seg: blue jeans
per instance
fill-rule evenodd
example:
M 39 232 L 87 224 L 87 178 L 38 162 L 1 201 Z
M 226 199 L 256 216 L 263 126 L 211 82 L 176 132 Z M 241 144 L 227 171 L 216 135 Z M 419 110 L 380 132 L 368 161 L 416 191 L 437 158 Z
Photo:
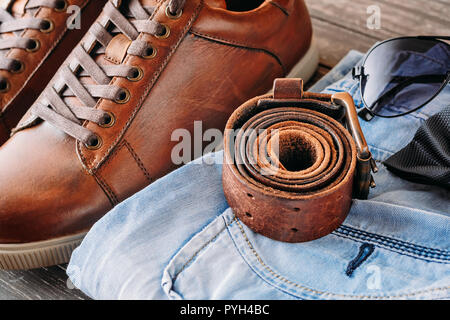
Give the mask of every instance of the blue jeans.
M 411 183 L 394 176 L 379 162 L 380 171 L 375 176 L 377 186 L 366 201 L 354 200 L 350 214 L 342 226 L 330 235 L 311 242 L 295 244 L 278 242 L 255 233 L 239 221 L 228 206 L 222 190 L 221 165 L 208 160 L 222 158 L 220 153 L 206 155 L 201 161 L 195 161 L 161 179 L 116 207 L 96 224 L 73 255 L 67 271 L 73 283 L 90 297 L 98 299 L 445 299 L 450 297 L 450 192 L 442 188 Z M 439 98 L 415 113 L 396 119 L 376 119 L 361 124 L 374 156 L 380 162 L 406 145 L 424 120 L 444 107 L 444 101 L 450 101 L 450 91 L 448 87 Z M 354 97 L 358 106 L 362 106 L 358 82 L 351 79 L 348 71 L 361 60 L 362 54 L 352 51 L 325 77 L 311 90 L 328 92 L 349 91 Z

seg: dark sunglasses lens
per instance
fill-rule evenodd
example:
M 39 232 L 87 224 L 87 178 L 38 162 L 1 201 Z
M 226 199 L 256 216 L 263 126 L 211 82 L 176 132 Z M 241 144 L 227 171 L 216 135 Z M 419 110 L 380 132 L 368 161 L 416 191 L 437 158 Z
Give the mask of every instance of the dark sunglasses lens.
M 378 46 L 368 55 L 364 67 L 364 76 L 361 82 L 363 97 L 366 104 L 375 114 L 382 116 L 394 116 L 407 113 L 421 106 L 438 93 L 446 79 L 450 68 L 450 51 L 449 46 L 441 42 L 434 40 L 410 38 L 392 40 Z

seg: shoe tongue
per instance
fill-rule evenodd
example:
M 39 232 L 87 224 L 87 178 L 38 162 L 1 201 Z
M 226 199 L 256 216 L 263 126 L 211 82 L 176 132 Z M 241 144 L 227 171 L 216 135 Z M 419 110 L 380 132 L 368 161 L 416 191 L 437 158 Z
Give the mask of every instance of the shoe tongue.
M 205 3 L 209 6 L 214 8 L 218 8 L 225 9 L 227 8 L 226 0 L 206 0 Z

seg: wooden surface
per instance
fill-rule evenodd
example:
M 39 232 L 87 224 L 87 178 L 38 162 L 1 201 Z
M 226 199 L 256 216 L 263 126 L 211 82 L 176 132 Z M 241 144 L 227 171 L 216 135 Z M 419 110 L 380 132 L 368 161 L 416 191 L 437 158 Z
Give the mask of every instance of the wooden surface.
M 315 37 L 319 46 L 320 56 L 320 68 L 311 82 L 317 81 L 339 61 L 343 58 L 351 48 L 365 53 L 375 42 L 398 36 L 419 35 L 450 35 L 450 0 L 338 0 L 305 0 L 312 18 Z M 379 6 L 380 12 L 380 29 L 371 30 L 367 26 L 367 21 L 370 16 L 367 12 L 367 8 L 373 5 Z
M 88 299 L 83 293 L 74 288 L 66 274 L 66 265 L 62 266 L 57 266 L 49 268 L 44 268 L 28 271 L 0 271 L 0 300 L 83 300 Z
M 305 0 L 309 8 L 313 22 L 315 35 L 321 55 L 320 66 L 312 81 L 316 81 L 329 71 L 349 50 L 355 49 L 365 53 L 376 41 L 403 35 L 450 35 L 450 0 L 310 0 Z M 71 284 L 67 285 L 67 278 L 64 265 L 55 267 L 29 271 L 0 271 L 0 300 L 7 299 L 87 299 L 82 293 L 73 288 Z M 372 5 L 379 6 L 381 14 L 381 25 L 379 30 L 370 30 L 367 26 L 367 8 Z

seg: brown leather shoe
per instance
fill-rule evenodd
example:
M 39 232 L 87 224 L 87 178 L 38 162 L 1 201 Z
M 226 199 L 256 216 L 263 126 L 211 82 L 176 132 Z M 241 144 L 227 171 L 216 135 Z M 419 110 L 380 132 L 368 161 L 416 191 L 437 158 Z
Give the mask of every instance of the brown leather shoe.
M 226 121 L 235 108 L 248 99 L 269 90 L 275 78 L 285 76 L 294 69 L 297 77 L 309 78 L 317 65 L 317 56 L 311 44 L 312 30 L 309 16 L 303 0 L 164 0 L 126 0 L 107 2 L 103 12 L 57 74 L 53 83 L 49 85 L 18 126 L 13 137 L 0 149 L 0 267 L 11 269 L 34 268 L 68 261 L 70 254 L 93 224 L 114 206 L 177 167 L 171 160 L 171 150 L 179 142 L 171 141 L 173 130 L 181 128 L 194 132 L 194 121 L 202 121 L 203 129 L 216 128 L 223 130 Z
M 45 87 L 64 60 L 80 40 L 94 20 L 100 13 L 105 1 L 78 0 L 0 0 L 0 139 L 0 146 L 10 137 L 10 129 L 14 128 Z M 67 27 L 77 15 L 72 5 L 77 5 L 81 10 L 81 29 Z M 76 23 L 72 24 L 77 27 Z

